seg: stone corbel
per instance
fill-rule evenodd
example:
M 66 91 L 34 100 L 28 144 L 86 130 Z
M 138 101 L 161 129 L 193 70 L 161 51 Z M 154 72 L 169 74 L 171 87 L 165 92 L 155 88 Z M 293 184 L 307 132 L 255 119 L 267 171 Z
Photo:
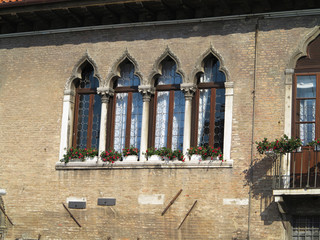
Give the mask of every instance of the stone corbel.
M 155 92 L 155 88 L 149 85 L 142 85 L 138 87 L 139 92 L 143 95 L 143 102 L 150 101 L 151 97 Z
M 186 100 L 192 100 L 194 94 L 197 88 L 197 86 L 195 84 L 191 83 L 182 83 L 180 89 L 181 87 L 181 91 L 183 91 Z

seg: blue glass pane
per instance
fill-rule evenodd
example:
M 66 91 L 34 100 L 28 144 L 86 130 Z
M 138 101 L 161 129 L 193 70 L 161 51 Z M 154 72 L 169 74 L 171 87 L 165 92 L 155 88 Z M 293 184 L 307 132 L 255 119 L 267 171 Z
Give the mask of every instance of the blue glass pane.
M 225 76 L 223 72 L 219 71 L 220 63 L 217 59 L 212 56 L 211 58 L 207 58 L 204 62 L 204 73 L 200 79 L 200 82 L 225 82 Z
M 131 124 L 130 133 L 130 147 L 131 145 L 138 148 L 139 150 L 140 146 L 141 135 L 142 117 L 142 109 L 143 111 L 142 105 L 143 107 L 142 95 L 139 93 L 133 93 L 132 106 Z
M 120 76 L 121 76 L 117 81 L 117 85 L 118 87 L 127 86 L 136 86 L 140 85 L 140 79 L 135 75 L 134 74 L 134 65 L 130 62 L 125 62 L 120 65 Z
M 216 97 L 215 116 L 215 120 L 214 139 L 214 147 L 223 147 L 224 126 L 225 106 L 225 89 L 217 89 L 216 92 Z
M 166 147 L 167 143 L 168 122 L 169 104 L 169 97 L 170 93 L 167 91 L 165 92 L 158 92 L 157 101 L 156 121 L 155 138 L 155 148 L 157 148 Z
M 315 75 L 312 75 L 308 76 L 297 76 L 297 97 L 300 98 L 315 98 L 316 96 L 316 77 Z
M 126 125 L 127 111 L 128 93 L 117 93 L 116 96 L 116 103 L 115 118 L 114 145 L 114 149 L 121 152 L 122 150 L 125 146 L 125 141 Z
M 179 84 L 182 83 L 182 79 L 180 75 L 177 73 L 176 72 L 176 65 L 174 61 L 170 59 L 171 60 L 164 60 L 162 63 L 162 75 L 159 77 L 158 82 L 159 85 L 175 84 Z
M 185 102 L 185 98 L 183 93 L 180 91 L 175 91 L 174 94 L 174 102 L 173 119 L 172 140 L 172 149 L 174 150 L 178 149 L 182 150 L 183 148 L 183 144 L 184 124 Z
M 94 148 L 98 148 L 99 146 L 100 125 L 101 113 L 101 98 L 99 95 L 95 95 L 94 98 L 93 115 L 92 134 L 91 147 Z
M 80 95 L 79 110 L 78 114 L 77 133 L 77 147 L 82 148 L 86 148 L 87 142 L 87 137 L 88 121 L 89 107 L 90 95 Z
M 198 145 L 203 146 L 205 146 L 209 144 L 210 132 L 210 110 L 211 94 L 211 90 L 209 89 L 200 89 L 199 104 L 198 128 Z

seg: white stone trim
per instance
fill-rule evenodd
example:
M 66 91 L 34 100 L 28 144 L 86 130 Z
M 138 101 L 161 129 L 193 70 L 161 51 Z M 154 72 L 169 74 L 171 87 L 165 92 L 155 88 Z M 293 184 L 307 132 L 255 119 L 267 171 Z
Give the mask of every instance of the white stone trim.
M 232 130 L 233 102 L 233 91 L 234 83 L 232 82 L 225 82 L 225 110 L 224 129 L 224 140 L 223 153 L 223 157 L 225 161 L 230 161 L 231 159 L 231 146 L 232 134 Z

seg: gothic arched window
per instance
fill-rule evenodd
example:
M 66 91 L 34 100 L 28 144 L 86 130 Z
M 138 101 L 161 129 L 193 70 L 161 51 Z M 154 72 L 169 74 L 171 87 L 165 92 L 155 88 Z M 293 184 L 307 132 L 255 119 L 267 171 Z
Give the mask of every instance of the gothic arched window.
M 99 148 L 100 117 L 101 113 L 101 97 L 97 93 L 97 88 L 99 87 L 99 83 L 98 79 L 94 75 L 94 69 L 90 64 L 86 64 L 82 71 L 81 75 L 81 79 L 77 79 L 75 82 L 76 91 L 75 102 L 74 119 L 73 142 L 73 147 L 84 148 Z
M 224 128 L 225 104 L 225 75 L 219 70 L 220 64 L 217 58 L 210 54 L 204 59 L 203 64 L 204 72 L 197 75 L 197 88 L 193 102 L 192 120 L 193 124 L 192 131 L 192 146 L 211 146 L 216 148 L 218 147 L 223 148 Z

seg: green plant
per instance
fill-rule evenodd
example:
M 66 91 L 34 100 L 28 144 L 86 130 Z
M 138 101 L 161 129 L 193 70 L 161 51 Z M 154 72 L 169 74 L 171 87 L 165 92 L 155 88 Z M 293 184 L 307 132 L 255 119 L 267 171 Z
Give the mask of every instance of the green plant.
M 152 156 L 153 155 L 160 155 L 160 150 L 156 148 L 150 147 L 152 148 L 148 148 L 144 154 L 148 157 Z
M 118 152 L 113 149 L 114 150 L 110 150 L 104 151 L 100 154 L 101 159 L 105 162 L 109 162 L 114 163 L 116 161 L 120 160 L 122 156 L 121 153 Z
M 208 158 L 211 158 L 211 160 L 218 157 L 221 161 L 223 158 L 222 152 L 220 147 L 216 148 L 208 146 L 198 146 L 196 147 L 192 147 L 189 149 L 188 150 L 188 155 L 190 155 L 190 156 L 194 154 L 201 155 L 201 158 L 204 160 Z
M 130 148 L 123 148 L 123 153 L 122 151 L 123 156 L 136 155 L 138 155 L 139 151 L 138 148 L 136 148 L 132 146 L 128 147 Z
M 71 148 L 69 149 L 68 149 L 66 154 L 64 154 L 63 159 L 59 160 L 62 162 L 68 163 L 71 159 L 78 159 L 82 161 L 83 161 L 88 157 L 93 157 L 98 156 L 98 152 L 97 149 L 91 149 L 84 148 L 86 149 L 75 148 Z
M 312 146 L 320 145 L 320 138 L 316 139 L 315 140 L 308 143 L 307 145 Z
M 162 157 L 166 157 L 170 159 L 169 157 L 172 155 L 172 149 L 165 147 L 161 147 L 163 148 L 158 149 L 158 155 Z
M 263 141 L 257 142 L 256 141 L 257 147 L 257 151 L 261 154 L 262 154 L 268 151 L 272 151 L 275 153 L 280 154 L 284 154 L 295 151 L 296 150 L 303 145 L 299 138 L 290 138 L 286 135 L 284 135 L 279 139 L 275 139 L 275 141 L 269 142 L 266 137 Z

